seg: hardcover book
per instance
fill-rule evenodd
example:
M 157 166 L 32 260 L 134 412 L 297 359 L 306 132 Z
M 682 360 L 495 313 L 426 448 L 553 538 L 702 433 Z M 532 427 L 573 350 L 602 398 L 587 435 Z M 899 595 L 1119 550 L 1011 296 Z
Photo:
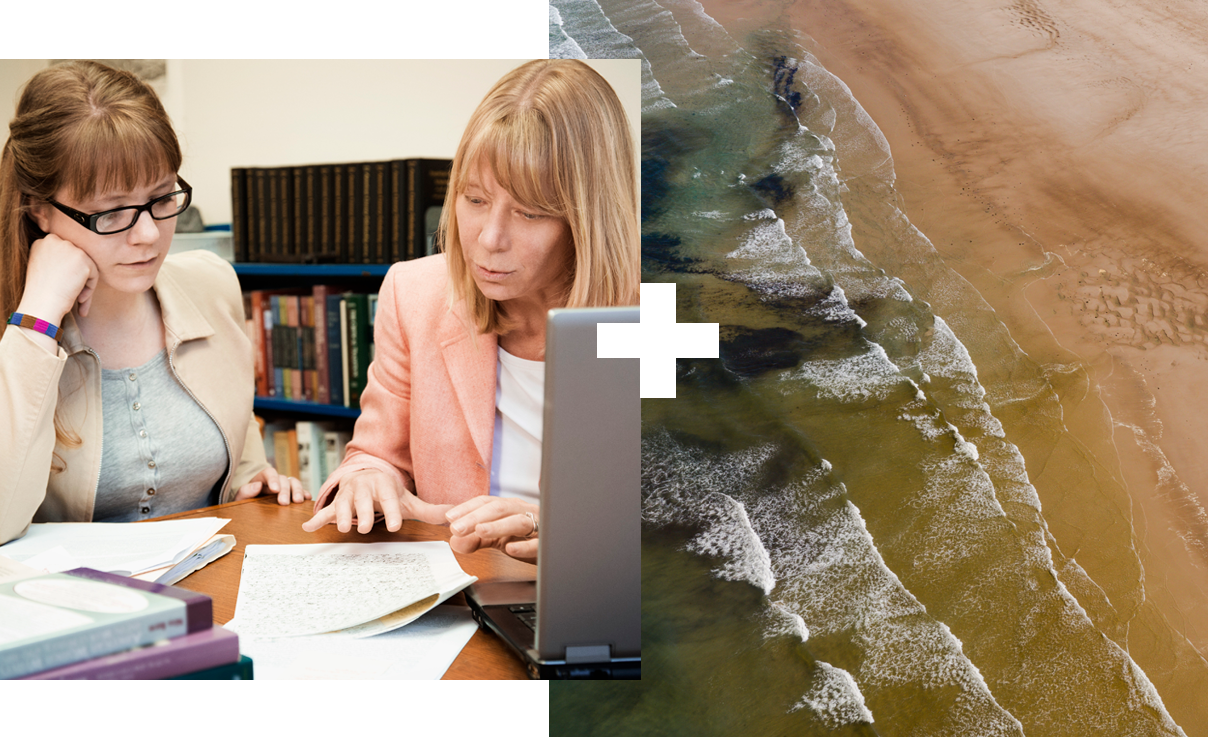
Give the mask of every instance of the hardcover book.
M 15 678 L 210 628 L 213 624 L 210 597 L 175 587 L 151 583 L 86 569 L 75 569 L 67 573 L 46 575 L 0 584 L 0 678 Z
M 22 677 L 28 680 L 137 680 L 164 679 L 238 662 L 240 658 L 238 634 L 218 626 L 209 629 L 95 658 L 50 669 Z

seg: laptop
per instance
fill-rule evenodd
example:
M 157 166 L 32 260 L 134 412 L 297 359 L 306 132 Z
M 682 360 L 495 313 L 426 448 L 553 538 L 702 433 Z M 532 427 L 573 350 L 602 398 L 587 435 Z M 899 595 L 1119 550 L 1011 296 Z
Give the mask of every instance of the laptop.
M 497 633 L 525 661 L 530 677 L 543 679 L 592 678 L 640 678 L 641 627 L 640 477 L 641 411 L 638 358 L 597 358 L 597 322 L 639 322 L 639 307 L 551 309 L 547 322 L 537 581 L 476 583 L 467 589 L 467 598 L 478 624 Z

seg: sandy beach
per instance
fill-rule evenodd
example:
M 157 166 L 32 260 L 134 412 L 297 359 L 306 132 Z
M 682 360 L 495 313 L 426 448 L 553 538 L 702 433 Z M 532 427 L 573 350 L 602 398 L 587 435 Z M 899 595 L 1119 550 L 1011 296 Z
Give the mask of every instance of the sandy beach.
M 903 209 L 950 266 L 978 289 L 1028 355 L 1048 368 L 1079 456 L 1093 458 L 1098 486 L 1119 484 L 1143 574 L 1144 598 L 1118 642 L 1151 676 L 1175 719 L 1191 734 L 1201 733 L 1208 707 L 1203 698 L 1208 636 L 1208 461 L 1203 449 L 1208 426 L 1208 207 L 1208 121 L 1201 113 L 1208 98 L 1208 11 L 1181 1 L 1158 7 L 1091 0 L 1057 4 L 1020 0 L 1009 5 L 948 0 L 801 0 L 784 13 L 779 4 L 755 1 L 705 0 L 704 9 L 737 39 L 771 21 L 802 34 L 797 40 L 846 84 L 890 142 Z M 1099 576 L 1110 576 L 1114 551 L 1093 552 L 1097 531 L 1079 518 L 1098 499 L 1082 491 L 1089 479 L 1063 474 L 1060 449 L 1021 445 L 1053 536 L 1067 555 L 1100 559 Z

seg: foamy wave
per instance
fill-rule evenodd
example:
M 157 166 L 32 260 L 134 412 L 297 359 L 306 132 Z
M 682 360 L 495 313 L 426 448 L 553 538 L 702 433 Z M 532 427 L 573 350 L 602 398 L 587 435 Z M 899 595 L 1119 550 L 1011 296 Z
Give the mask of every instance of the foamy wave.
M 805 381 L 814 386 L 820 397 L 852 402 L 862 402 L 873 398 L 883 400 L 889 397 L 891 393 L 908 386 L 918 392 L 918 386 L 901 374 L 880 345 L 869 342 L 867 351 L 857 356 L 836 360 L 814 360 L 803 363 L 796 371 L 783 374 L 783 393 L 793 393 L 799 391 L 796 382 Z
M 803 643 L 808 641 L 809 635 L 809 630 L 801 616 L 790 609 L 789 605 L 776 601 L 771 601 L 769 610 L 771 614 L 770 623 L 765 632 L 765 636 L 770 638 L 782 636 L 791 636 Z
M 1115 420 L 1115 426 L 1129 431 L 1138 446 L 1158 468 L 1158 488 L 1161 494 L 1175 505 L 1181 523 L 1175 531 L 1180 537 L 1188 550 L 1202 556 L 1208 555 L 1208 514 L 1197 497 L 1181 479 L 1155 440 L 1141 427 Z M 1159 434 L 1161 430 L 1161 421 L 1154 420 Z
M 572 39 L 567 36 L 563 28 L 561 13 L 551 4 L 549 8 L 549 58 L 563 58 L 584 59 L 588 58 L 582 48 Z
M 767 632 L 771 635 L 791 635 L 796 622 L 786 614 L 799 616 L 802 637 L 811 632 L 818 636 L 848 638 L 858 649 L 859 673 L 848 684 L 827 680 L 807 693 L 798 706 L 833 719 L 836 725 L 871 718 L 870 714 L 838 707 L 846 702 L 841 694 L 860 694 L 856 682 L 894 688 L 956 688 L 961 698 L 950 717 L 963 724 L 975 724 L 981 734 L 1011 733 L 1019 724 L 996 703 L 979 672 L 963 654 L 961 645 L 944 624 L 935 621 L 885 565 L 856 506 L 844 498 L 844 488 L 829 478 L 830 464 L 821 460 L 813 470 L 770 487 L 765 481 L 767 468 L 782 465 L 776 446 L 763 446 L 736 453 L 717 455 L 688 449 L 661 433 L 643 440 L 643 508 L 668 504 L 682 510 L 677 514 L 663 514 L 664 519 L 704 518 L 708 536 L 724 541 L 710 545 L 708 551 L 734 551 L 735 570 L 750 570 L 737 560 L 750 557 L 747 540 L 760 539 L 776 581 L 777 601 L 769 607 L 774 623 Z M 717 536 L 715 519 L 725 520 L 725 533 Z M 736 531 L 749 524 L 751 537 Z M 724 500 L 716 490 L 725 487 Z
M 856 322 L 861 329 L 868 325 L 849 305 L 843 290 L 839 285 L 834 285 L 827 297 L 812 308 L 811 312 L 818 314 L 826 321 L 839 323 L 848 322 Z
M 810 262 L 804 249 L 794 243 L 785 230 L 785 222 L 777 217 L 773 222 L 760 222 L 750 230 L 739 248 L 726 254 L 725 258 L 756 260 L 762 264 L 779 265 L 783 264 L 809 266 Z
M 806 708 L 817 714 L 830 729 L 837 729 L 846 725 L 862 723 L 870 724 L 874 722 L 873 716 L 865 705 L 863 695 L 854 680 L 848 672 L 824 662 L 818 661 L 812 686 L 799 702 L 788 710 L 791 712 Z
M 761 589 L 765 595 L 771 592 L 777 583 L 772 572 L 769 554 L 753 529 L 742 504 L 725 494 L 714 492 L 700 501 L 699 515 L 708 526 L 688 543 L 688 550 L 703 555 L 724 557 L 725 561 L 722 566 L 714 570 L 715 575 L 725 580 L 744 581 Z

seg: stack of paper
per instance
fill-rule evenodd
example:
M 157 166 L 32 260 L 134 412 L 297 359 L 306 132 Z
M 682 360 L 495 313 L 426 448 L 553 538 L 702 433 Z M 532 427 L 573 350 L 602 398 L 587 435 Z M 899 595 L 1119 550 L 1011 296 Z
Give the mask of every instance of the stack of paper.
M 82 567 L 123 575 L 139 577 L 161 569 L 165 572 L 183 561 L 209 542 L 231 520 L 214 518 L 199 518 L 138 523 L 48 523 L 32 524 L 24 537 L 0 546 L 0 554 L 31 567 L 54 573 Z M 212 550 L 207 562 L 230 550 L 233 545 L 233 536 L 221 536 L 230 539 L 232 544 L 219 552 L 218 547 Z
M 225 626 L 240 633 L 242 650 L 256 661 L 257 678 L 439 678 L 477 629 L 467 609 L 446 607 L 401 630 L 477 579 L 462 571 L 446 542 L 420 542 L 416 543 L 351 543 L 300 545 L 249 545 L 246 549 L 234 619 Z

